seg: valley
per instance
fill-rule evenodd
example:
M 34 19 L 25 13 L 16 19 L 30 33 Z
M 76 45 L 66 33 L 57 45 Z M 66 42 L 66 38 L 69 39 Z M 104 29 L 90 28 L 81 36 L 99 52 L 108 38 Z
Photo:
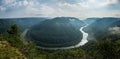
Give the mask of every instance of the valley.
M 8 46 L 9 47 L 10 45 L 10 50 L 13 51 L 11 47 L 12 47 L 16 50 L 17 49 L 22 56 L 20 56 L 26 58 L 31 59 L 57 59 L 55 58 L 64 59 L 71 59 L 69 58 L 76 59 L 80 59 L 78 58 L 85 59 L 102 59 L 106 58 L 110 59 L 119 59 L 120 53 L 119 55 L 120 49 L 119 50 L 120 44 L 120 32 L 120 18 L 113 18 L 109 17 L 105 18 L 89 18 L 85 20 L 81 20 L 77 18 L 71 17 L 58 17 L 50 19 L 46 18 L 42 19 L 43 18 L 32 18 L 30 21 L 29 18 L 20 18 L 20 20 L 10 19 L 1 19 L 0 22 L 0 34 L 1 32 L 0 39 L 0 47 L 3 47 L 4 44 Z M 4 52 L 4 49 L 0 50 L 1 52 L 8 53 L 10 54 L 9 50 L 7 50 L 8 48 L 6 50 L 6 52 Z M 10 57 L 15 54 L 11 54 L 13 55 L 7 55 Z M 1 56 L 3 55 L 1 54 L 0 54 Z M 37 19 L 39 20 L 34 20 Z M 17 57 L 16 55 L 15 57 Z M 25 23 L 22 23 L 23 22 Z M 87 25 L 88 24 L 90 25 Z M 4 43 L 5 42 L 7 43 Z
M 63 47 L 59 47 L 51 48 L 53 47 L 47 48 L 47 47 L 35 46 L 38 48 L 43 49 L 52 50 L 65 49 L 78 48 L 81 46 L 82 46 L 88 42 L 87 37 L 88 37 L 88 33 L 86 33 L 83 31 L 84 27 L 88 26 L 86 25 L 80 28 L 81 33 L 82 31 L 83 36 L 80 42 L 77 44 L 73 46 Z M 24 38 L 26 35 L 29 29 L 25 29 L 25 30 L 21 35 L 22 37 L 20 38 Z M 23 39 L 25 40 L 23 40 L 24 44 L 27 44 L 27 40 Z

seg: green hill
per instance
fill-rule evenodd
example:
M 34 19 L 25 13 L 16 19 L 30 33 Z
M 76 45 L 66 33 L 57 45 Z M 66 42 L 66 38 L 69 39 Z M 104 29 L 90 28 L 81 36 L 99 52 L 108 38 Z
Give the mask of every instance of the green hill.
M 7 20 L 0 19 L 0 34 L 1 34 L 5 33 L 10 26 L 10 22 Z
M 75 45 L 80 42 L 82 38 L 82 34 L 79 29 L 81 29 L 79 28 L 85 25 L 84 22 L 83 22 L 76 18 L 64 17 L 59 17 L 57 18 L 56 18 L 44 21 L 36 25 L 31 28 L 30 29 L 28 32 L 27 36 L 39 46 L 48 47 L 64 47 L 68 46 Z
M 98 19 L 96 19 L 96 21 L 95 21 L 89 25 L 83 30 L 86 31 L 87 33 L 89 33 L 89 37 L 88 38 L 89 40 L 101 40 L 101 39 L 104 39 L 107 36 L 107 34 L 109 34 L 108 31 L 110 27 L 112 27 L 114 25 L 118 24 L 118 23 L 114 23 L 114 22 L 119 22 L 120 21 L 120 18 L 112 18 L 112 17 L 107 17 L 107 18 L 98 18 Z M 114 23 L 114 24 L 113 23 Z

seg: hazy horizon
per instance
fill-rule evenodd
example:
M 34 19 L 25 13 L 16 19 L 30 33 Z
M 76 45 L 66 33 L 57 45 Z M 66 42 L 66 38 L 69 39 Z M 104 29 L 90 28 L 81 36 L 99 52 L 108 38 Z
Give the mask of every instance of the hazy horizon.
M 8 19 L 21 18 L 41 18 L 52 19 L 57 17 L 34 17 L 28 16 L 30 17 L 8 17 L 0 18 L 1 19 Z M 120 18 L 120 17 L 90 17 L 88 18 L 77 18 L 80 20 L 85 20 L 91 18 Z M 66 16 L 62 16 L 60 17 L 64 17 Z M 78 17 L 73 17 L 76 18 Z M 68 15 L 68 17 L 69 17 L 69 16 Z

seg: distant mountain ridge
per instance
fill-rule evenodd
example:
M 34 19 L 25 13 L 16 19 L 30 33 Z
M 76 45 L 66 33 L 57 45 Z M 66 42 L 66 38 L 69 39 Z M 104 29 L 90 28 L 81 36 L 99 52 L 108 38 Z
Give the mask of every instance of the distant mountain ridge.
M 10 23 L 9 25 L 12 24 L 17 24 L 21 31 L 25 30 L 25 29 L 30 27 L 34 25 L 47 19 L 48 18 L 3 18 L 5 19 L 0 19 L 0 22 L 2 20 L 6 21 Z
M 107 18 L 97 18 L 99 19 L 95 21 L 89 25 L 85 28 L 85 31 L 89 33 L 89 35 L 93 35 L 91 37 L 93 36 L 95 38 L 91 38 L 94 39 L 99 40 L 100 39 L 104 39 L 102 38 L 106 37 L 108 29 L 113 25 L 114 25 L 115 25 L 115 22 L 118 22 L 120 21 L 120 18 L 116 18 L 108 17 L 109 18 L 105 17 Z M 118 24 L 119 23 L 117 23 L 117 24 Z M 89 38 L 90 38 L 90 37 L 89 36 Z M 113 24 L 113 23 L 114 23 L 114 24 Z
M 84 20 L 83 21 L 87 24 L 91 24 L 96 21 L 100 19 L 101 18 L 88 18 Z
M 10 25 L 10 22 L 6 20 L 0 19 L 0 34 L 2 34 L 6 32 Z

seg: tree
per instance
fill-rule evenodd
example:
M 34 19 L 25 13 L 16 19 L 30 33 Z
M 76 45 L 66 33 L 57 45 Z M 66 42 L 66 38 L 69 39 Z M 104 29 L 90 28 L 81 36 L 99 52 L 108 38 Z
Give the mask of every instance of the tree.
M 36 57 L 37 53 L 35 48 L 35 44 L 34 43 L 30 41 L 29 44 L 26 45 L 25 48 L 24 52 L 29 59 L 32 59 Z
M 100 59 L 120 59 L 118 58 L 119 56 L 119 52 L 120 50 L 118 49 L 120 46 L 118 46 L 119 44 L 118 45 L 114 42 L 113 42 L 109 39 L 105 40 L 97 42 L 96 41 L 96 45 L 95 43 L 93 47 L 90 51 L 90 55 L 94 58 L 92 59 L 97 59 L 95 58 Z
M 14 36 L 15 36 L 19 35 L 19 31 L 18 28 L 16 24 L 14 24 L 10 27 L 11 28 L 7 30 L 8 34 Z
M 20 48 L 24 46 L 23 42 L 20 40 L 20 34 L 18 28 L 16 24 L 14 24 L 10 27 L 11 28 L 7 30 L 8 36 L 8 41 L 15 47 L 16 47 Z

